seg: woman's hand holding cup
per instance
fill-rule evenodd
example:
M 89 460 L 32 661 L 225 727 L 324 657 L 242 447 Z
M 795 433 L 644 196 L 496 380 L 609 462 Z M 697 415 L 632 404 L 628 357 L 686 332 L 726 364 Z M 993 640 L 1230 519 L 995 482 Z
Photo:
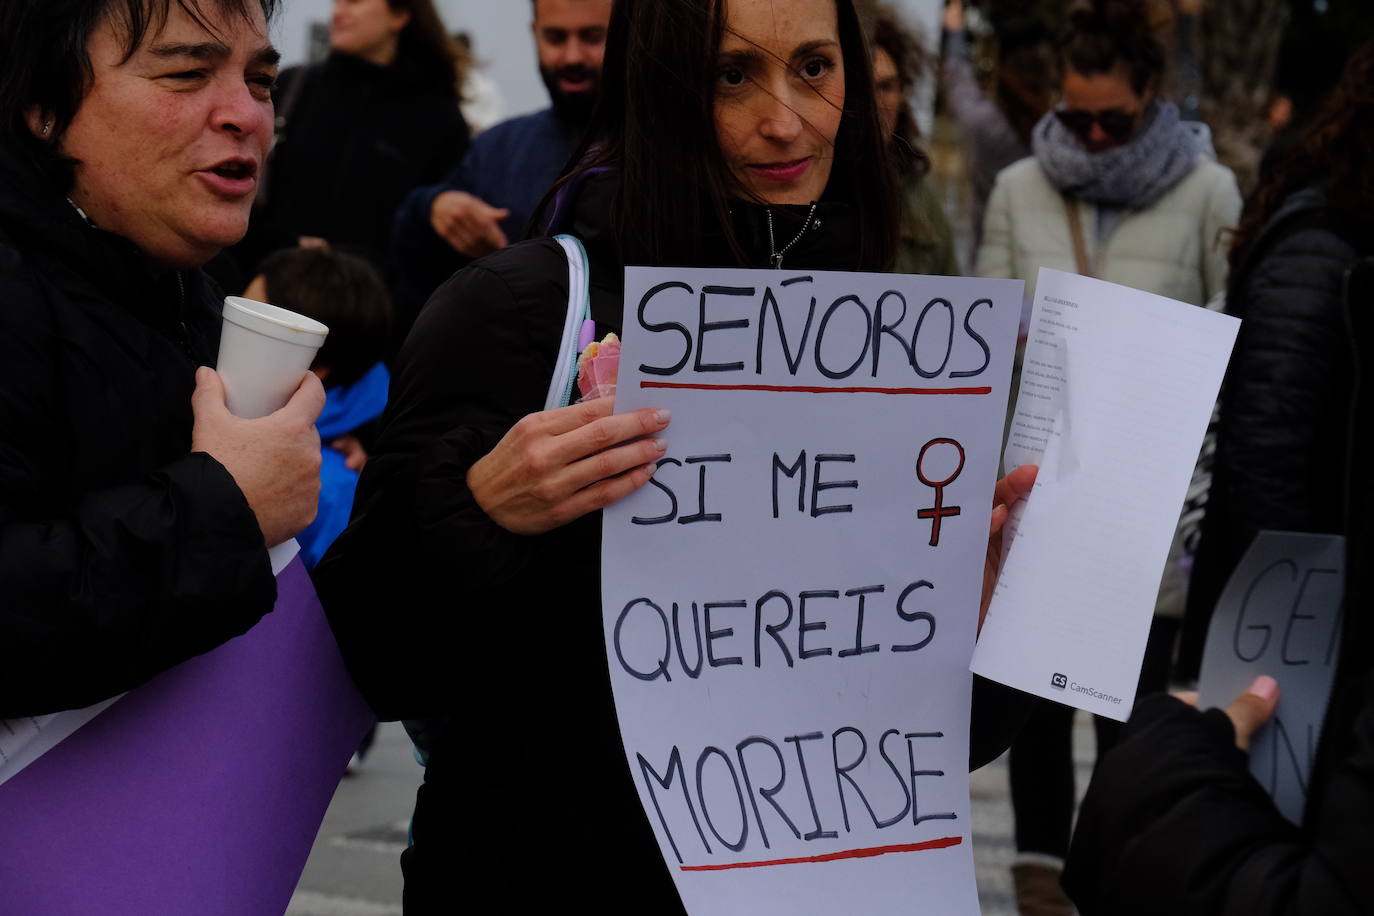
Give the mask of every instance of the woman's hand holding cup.
M 546 532 L 607 506 L 646 484 L 652 478 L 657 462 L 666 451 L 666 441 L 657 436 L 669 423 L 670 411 L 648 408 L 615 416 L 614 399 L 609 397 L 524 416 L 491 451 L 469 469 L 466 480 L 476 502 L 496 524 L 513 533 L 528 535 Z
M 194 420 L 191 451 L 207 453 L 225 467 L 236 482 L 256 516 L 267 546 L 271 548 L 292 538 L 312 522 L 316 514 L 320 488 L 321 444 L 314 424 L 325 404 L 325 391 L 315 374 L 307 371 L 286 406 L 260 419 L 245 419 L 232 415 L 226 406 L 224 387 L 216 371 L 203 366 L 196 372 L 196 389 L 192 397 Z

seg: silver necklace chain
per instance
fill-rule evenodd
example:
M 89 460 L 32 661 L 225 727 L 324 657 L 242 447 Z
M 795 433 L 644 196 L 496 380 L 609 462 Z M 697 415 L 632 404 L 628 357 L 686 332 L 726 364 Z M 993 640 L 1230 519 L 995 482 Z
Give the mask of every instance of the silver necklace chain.
M 770 260 L 774 269 L 781 269 L 783 262 L 784 255 L 801 240 L 804 234 L 811 225 L 818 205 L 818 201 L 812 201 L 807 217 L 797 235 L 780 250 L 776 249 L 773 219 L 770 208 L 765 208 L 770 248 Z
M 74 202 L 69 196 L 67 202 L 84 222 L 91 228 L 98 228 L 94 222 L 81 207 Z

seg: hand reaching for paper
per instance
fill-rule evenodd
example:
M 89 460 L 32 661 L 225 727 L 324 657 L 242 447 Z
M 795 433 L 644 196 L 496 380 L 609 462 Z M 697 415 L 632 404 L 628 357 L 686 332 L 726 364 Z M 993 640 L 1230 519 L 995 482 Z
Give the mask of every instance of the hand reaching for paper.
M 487 455 L 477 461 L 467 473 L 467 482 L 475 501 L 494 522 L 512 533 L 529 535 L 547 532 L 612 503 L 647 483 L 666 449 L 666 441 L 655 436 L 669 424 L 669 411 L 649 408 L 613 416 L 614 399 L 607 397 L 558 409 L 533 413 L 520 420 Z
M 982 596 L 978 624 L 979 632 L 982 627 L 1004 558 L 1003 544 L 1004 528 L 1013 506 L 1028 494 L 1034 485 L 1038 472 L 1038 466 L 1026 465 L 1015 469 L 996 483 L 984 571 Z

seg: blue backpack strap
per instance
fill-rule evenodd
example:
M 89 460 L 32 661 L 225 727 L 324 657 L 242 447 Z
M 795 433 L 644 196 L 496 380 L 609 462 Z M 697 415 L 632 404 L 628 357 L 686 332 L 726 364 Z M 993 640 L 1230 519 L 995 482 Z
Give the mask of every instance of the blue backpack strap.
M 581 342 L 586 333 L 585 326 L 590 322 L 589 265 L 585 249 L 577 238 L 564 234 L 555 237 L 564 250 L 569 264 L 569 298 L 559 353 L 544 405 L 546 411 L 570 405 L 577 376 L 577 361 L 582 348 Z

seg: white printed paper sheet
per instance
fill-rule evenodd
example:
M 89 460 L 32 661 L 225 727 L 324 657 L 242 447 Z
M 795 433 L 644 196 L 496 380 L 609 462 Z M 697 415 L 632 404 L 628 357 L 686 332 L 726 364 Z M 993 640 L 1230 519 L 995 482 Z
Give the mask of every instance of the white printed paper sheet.
M 1029 497 L 1012 517 L 1010 545 L 973 661 L 974 673 L 1049 699 L 1124 722 L 1133 704 L 1144 648 L 1167 554 L 1239 325 L 1233 317 L 1117 285 L 1049 269 L 1040 270 L 1019 394 L 1004 457 L 1006 468 L 1039 463 L 1041 472 Z

